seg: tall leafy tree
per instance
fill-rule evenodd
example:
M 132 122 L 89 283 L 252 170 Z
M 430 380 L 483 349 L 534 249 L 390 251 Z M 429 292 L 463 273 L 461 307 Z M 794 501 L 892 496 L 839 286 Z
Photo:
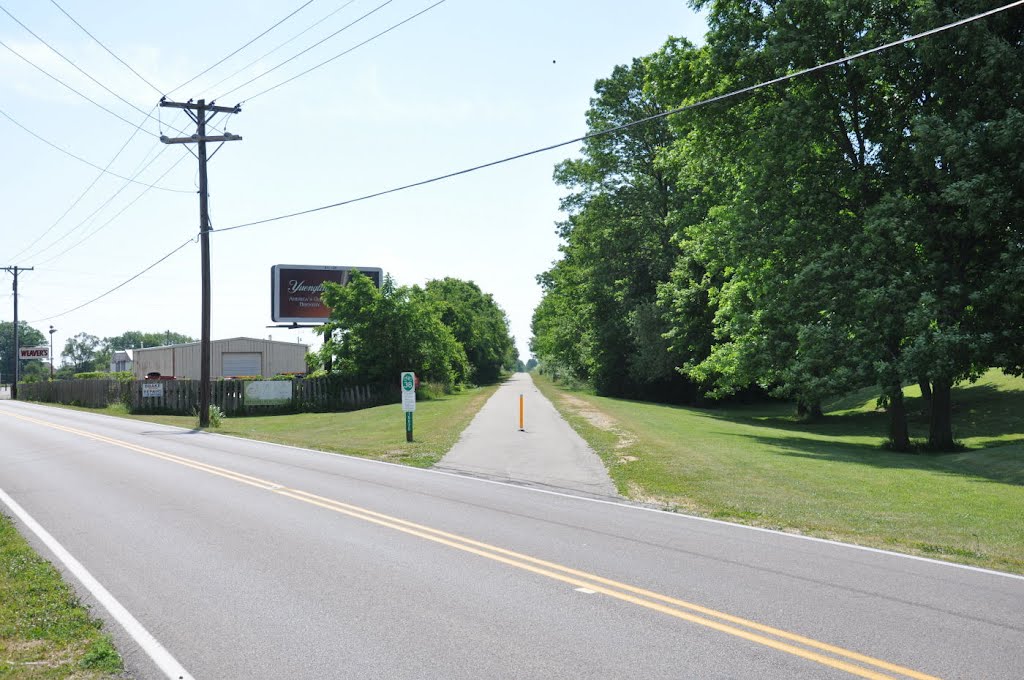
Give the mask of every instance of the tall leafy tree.
M 889 142 L 883 146 L 891 180 L 888 198 L 876 215 L 892 231 L 892 238 L 915 244 L 918 298 L 908 317 L 904 342 L 905 372 L 922 376 L 931 383 L 932 400 L 929 445 L 942 451 L 954 447 L 951 388 L 958 380 L 973 380 L 993 364 L 1013 372 L 1019 368 L 1012 356 L 1020 356 L 1019 311 L 1024 292 L 1020 255 L 1024 236 L 1024 151 L 1020 143 L 1024 129 L 1024 24 L 1019 11 L 997 15 L 922 42 L 902 68 L 891 68 L 887 78 L 913 97 L 909 102 L 909 123 L 906 130 L 889 129 Z M 945 23 L 992 8 L 993 2 L 936 0 L 914 4 L 908 12 L 915 30 Z
M 560 364 L 578 377 L 591 380 L 599 392 L 634 396 L 667 383 L 680 383 L 667 356 L 662 319 L 654 307 L 658 284 L 666 279 L 674 261 L 673 226 L 669 219 L 678 198 L 673 174 L 662 164 L 660 156 L 674 138 L 664 119 L 587 139 L 581 158 L 567 160 L 556 166 L 555 181 L 572 192 L 560 204 L 568 219 L 559 226 L 563 258 L 538 279 L 544 289 L 544 299 L 534 316 L 532 349 L 548 364 Z M 598 81 L 586 118 L 590 132 L 606 131 L 665 111 L 664 105 L 645 86 L 649 67 L 645 59 L 635 59 L 630 65 L 616 67 L 609 78 Z
M 185 334 L 183 334 L 168 330 L 152 332 L 127 331 L 119 335 L 103 338 L 102 344 L 105 350 L 113 351 L 145 347 L 152 347 L 164 345 L 182 344 L 194 342 L 197 340 Z
M 0 321 L 0 371 L 4 382 L 14 382 L 16 355 L 14 349 L 14 323 L 9 321 Z M 43 333 L 30 326 L 24 321 L 19 321 L 18 325 L 19 337 L 19 343 L 21 347 L 41 346 L 48 343 Z
M 464 349 L 471 368 L 471 379 L 482 384 L 494 382 L 499 378 L 503 369 L 514 367 L 518 354 L 511 336 L 506 315 L 490 294 L 483 293 L 474 282 L 447 277 L 443 279 L 428 281 L 423 291 L 425 298 L 434 305 L 442 321 L 452 332 Z
M 822 398 L 869 380 L 872 353 L 844 301 L 852 300 L 851 277 L 859 267 L 850 257 L 851 244 L 868 207 L 877 200 L 880 169 L 872 134 L 886 123 L 865 116 L 883 96 L 869 64 L 856 62 L 770 90 L 763 90 L 744 101 L 695 113 L 699 132 L 680 143 L 680 153 L 710 157 L 714 162 L 691 163 L 709 190 L 707 218 L 688 233 L 691 249 L 680 263 L 663 300 L 678 317 L 706 298 L 714 317 L 714 340 L 702 361 L 698 351 L 686 370 L 721 395 L 756 383 L 795 400 L 808 413 L 819 411 Z M 709 10 L 708 61 L 712 93 L 758 83 L 794 69 L 805 68 L 886 40 L 898 27 L 868 2 L 851 2 L 827 12 L 815 3 L 757 4 L 725 0 L 698 4 Z M 694 334 L 683 324 L 672 331 L 685 339 Z
M 61 355 L 73 373 L 88 372 L 100 370 L 104 370 L 108 367 L 101 364 L 102 359 L 101 350 L 101 341 L 97 336 L 81 332 L 67 339 Z
M 425 379 L 451 386 L 464 382 L 469 376 L 470 368 L 465 351 L 452 332 L 442 321 L 435 307 L 428 302 L 419 288 L 397 287 L 389 276 L 379 289 L 364 275 L 354 272 L 347 285 L 326 284 L 322 299 L 331 309 L 330 320 L 322 328 L 330 332 L 330 339 L 324 343 L 321 353 L 332 358 L 332 372 L 358 382 L 395 382 L 402 371 L 414 370 Z
M 98 365 L 108 366 L 114 351 L 146 347 L 154 347 L 163 345 L 182 344 L 196 342 L 195 338 L 179 333 L 167 330 L 162 332 L 152 332 L 128 331 L 117 336 L 103 338 L 98 355 Z
M 1008 141 L 1020 132 L 1021 23 L 1004 16 L 797 80 L 702 119 L 702 143 L 716 162 L 709 175 L 732 178 L 734 189 L 722 192 L 694 242 L 709 245 L 698 254 L 705 269 L 725 273 L 720 286 L 707 288 L 715 316 L 715 341 L 706 359 L 689 367 L 689 372 L 725 391 L 754 380 L 813 407 L 821 397 L 860 383 L 876 382 L 892 417 L 890 437 L 895 448 L 909 447 L 901 385 L 919 380 L 933 396 L 929 444 L 938 449 L 952 448 L 950 386 L 958 380 L 973 378 L 992 363 L 1013 369 L 1012 352 L 993 352 L 995 339 L 1012 335 L 1004 315 L 1022 293 L 1015 253 L 1019 253 L 1022 166 L 1019 146 Z M 708 51 L 717 80 L 731 89 L 825 61 L 987 8 L 990 3 L 840 1 L 820 3 L 750 3 L 740 0 L 711 0 L 694 4 L 709 11 Z M 669 302 L 699 298 L 697 280 L 678 270 Z

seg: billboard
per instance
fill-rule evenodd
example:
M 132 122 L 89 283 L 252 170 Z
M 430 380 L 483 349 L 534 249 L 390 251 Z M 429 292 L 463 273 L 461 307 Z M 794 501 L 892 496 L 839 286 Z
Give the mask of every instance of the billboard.
M 320 301 L 324 282 L 330 282 L 347 285 L 350 272 L 355 270 L 369 277 L 378 288 L 383 281 L 383 270 L 379 268 L 340 266 L 281 265 L 272 266 L 271 271 L 272 283 L 271 318 L 275 322 L 322 324 L 328 320 L 330 310 Z
M 49 346 L 38 346 L 36 347 L 19 347 L 19 358 L 23 360 L 33 359 L 44 360 L 49 360 Z

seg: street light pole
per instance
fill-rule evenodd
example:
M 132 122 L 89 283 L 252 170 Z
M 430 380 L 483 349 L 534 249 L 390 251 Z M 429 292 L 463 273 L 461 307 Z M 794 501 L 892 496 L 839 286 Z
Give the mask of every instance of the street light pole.
M 50 380 L 53 381 L 54 377 L 54 365 L 53 342 L 53 335 L 57 330 L 54 326 L 50 325 L 49 327 L 50 345 L 49 353 L 50 365 Z

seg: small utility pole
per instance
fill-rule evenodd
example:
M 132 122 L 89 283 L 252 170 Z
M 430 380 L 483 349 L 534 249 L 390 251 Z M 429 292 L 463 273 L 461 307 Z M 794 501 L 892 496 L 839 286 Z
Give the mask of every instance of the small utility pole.
M 18 310 L 18 276 L 20 271 L 33 271 L 34 267 L 25 268 L 17 266 L 9 266 L 4 268 L 4 270 L 13 274 L 13 341 L 13 355 L 15 371 L 14 372 L 14 382 L 11 389 L 11 393 L 12 399 L 17 399 L 17 388 L 20 377 L 20 344 Z
M 198 154 L 194 153 L 199 162 L 200 228 L 202 294 L 201 311 L 201 348 L 199 425 L 206 428 L 209 424 L 210 386 L 210 322 L 211 310 L 209 233 L 211 229 L 208 211 L 207 168 L 207 142 L 241 141 L 241 136 L 229 134 L 206 136 L 206 126 L 217 113 L 240 113 L 240 106 L 229 107 L 215 106 L 213 101 L 208 106 L 202 98 L 193 104 L 191 99 L 186 103 L 171 102 L 161 99 L 160 106 L 183 109 L 197 125 L 197 133 L 191 137 L 171 138 L 163 135 L 159 138 L 166 144 L 198 144 Z M 209 155 L 210 159 L 221 146 Z

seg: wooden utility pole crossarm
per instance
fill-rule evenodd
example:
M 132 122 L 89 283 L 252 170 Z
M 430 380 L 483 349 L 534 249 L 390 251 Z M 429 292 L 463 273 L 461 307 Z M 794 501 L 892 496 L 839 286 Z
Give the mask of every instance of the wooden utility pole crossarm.
M 160 140 L 165 144 L 194 143 L 198 144 L 200 215 L 201 275 L 202 279 L 201 324 L 201 351 L 199 425 L 205 427 L 209 426 L 211 352 L 210 347 L 210 328 L 211 306 L 209 232 L 211 228 L 208 209 L 207 155 L 206 142 L 241 141 L 241 136 L 228 134 L 213 136 L 206 136 L 206 126 L 217 113 L 237 113 L 241 110 L 239 106 L 227 107 L 208 105 L 201 99 L 196 102 L 179 103 L 161 100 L 160 107 L 184 109 L 197 125 L 196 134 L 190 137 L 171 138 L 161 135 Z
M 162 135 L 159 140 L 166 144 L 196 143 L 201 142 L 208 142 L 242 141 L 242 137 L 237 135 L 229 134 L 215 136 L 205 136 L 201 140 L 197 134 L 190 137 L 185 137 L 171 138 Z
M 240 103 L 230 107 L 217 106 L 212 102 L 208 105 L 204 104 L 205 100 L 200 100 L 196 103 L 188 102 L 183 103 L 161 100 L 160 106 L 167 108 L 176 108 L 190 110 L 195 110 L 202 109 L 205 111 L 215 113 L 241 113 L 241 108 Z

